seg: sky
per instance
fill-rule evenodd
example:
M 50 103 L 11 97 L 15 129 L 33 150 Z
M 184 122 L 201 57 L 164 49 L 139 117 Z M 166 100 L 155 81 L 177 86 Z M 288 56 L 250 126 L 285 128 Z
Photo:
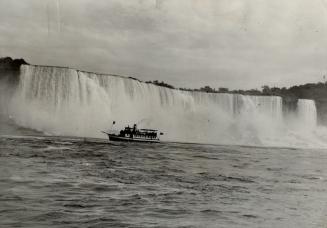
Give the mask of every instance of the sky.
M 164 81 L 177 87 L 197 88 L 207 85 L 215 88 L 226 87 L 233 89 L 242 89 L 259 88 L 263 85 L 286 87 L 298 84 L 322 81 L 327 72 L 327 0 L 176 0 L 0 0 L 0 56 L 9 56 L 23 59 L 32 64 L 67 66 L 83 70 L 131 76 L 144 80 L 157 80 Z

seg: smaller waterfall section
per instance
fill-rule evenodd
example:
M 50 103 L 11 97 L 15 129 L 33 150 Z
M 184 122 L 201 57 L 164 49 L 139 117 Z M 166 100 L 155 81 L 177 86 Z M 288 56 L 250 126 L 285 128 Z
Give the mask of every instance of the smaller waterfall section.
M 316 128 L 317 126 L 317 112 L 315 102 L 312 100 L 303 99 L 299 99 L 297 105 L 297 113 L 299 120 L 299 124 L 303 125 L 303 129 L 312 130 Z

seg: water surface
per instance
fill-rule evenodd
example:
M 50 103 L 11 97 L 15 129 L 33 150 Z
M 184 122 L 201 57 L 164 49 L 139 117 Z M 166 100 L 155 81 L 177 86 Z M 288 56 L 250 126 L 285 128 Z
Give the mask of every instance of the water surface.
M 38 137 L 17 137 L 1 136 L 0 141 L 0 227 L 157 227 L 327 227 L 327 150 L 305 150 L 286 148 L 266 148 L 171 143 L 154 144 L 112 144 L 99 140 L 86 141 L 80 138 Z

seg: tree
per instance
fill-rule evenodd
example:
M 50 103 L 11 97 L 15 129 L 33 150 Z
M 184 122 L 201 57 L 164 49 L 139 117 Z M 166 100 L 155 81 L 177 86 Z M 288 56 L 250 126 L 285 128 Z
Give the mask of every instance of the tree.
M 271 90 L 269 86 L 265 85 L 263 86 L 262 87 L 262 93 L 266 95 L 270 95 L 271 94 Z
M 209 86 L 205 86 L 201 88 L 200 87 L 200 91 L 207 92 L 208 93 L 212 93 L 216 92 L 215 89 L 214 89 Z
M 218 90 L 218 92 L 223 93 L 228 93 L 229 91 L 229 89 L 224 87 L 220 87 Z

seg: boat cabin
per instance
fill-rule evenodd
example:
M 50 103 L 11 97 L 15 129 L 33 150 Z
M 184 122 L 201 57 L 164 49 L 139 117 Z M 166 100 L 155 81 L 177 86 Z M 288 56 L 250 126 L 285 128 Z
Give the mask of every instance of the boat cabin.
M 158 135 L 157 130 L 149 129 L 138 129 L 136 124 L 135 123 L 133 127 L 128 127 L 130 126 L 125 127 L 125 129 L 120 131 L 119 136 L 122 137 L 138 138 L 153 139 L 157 139 L 158 137 Z

